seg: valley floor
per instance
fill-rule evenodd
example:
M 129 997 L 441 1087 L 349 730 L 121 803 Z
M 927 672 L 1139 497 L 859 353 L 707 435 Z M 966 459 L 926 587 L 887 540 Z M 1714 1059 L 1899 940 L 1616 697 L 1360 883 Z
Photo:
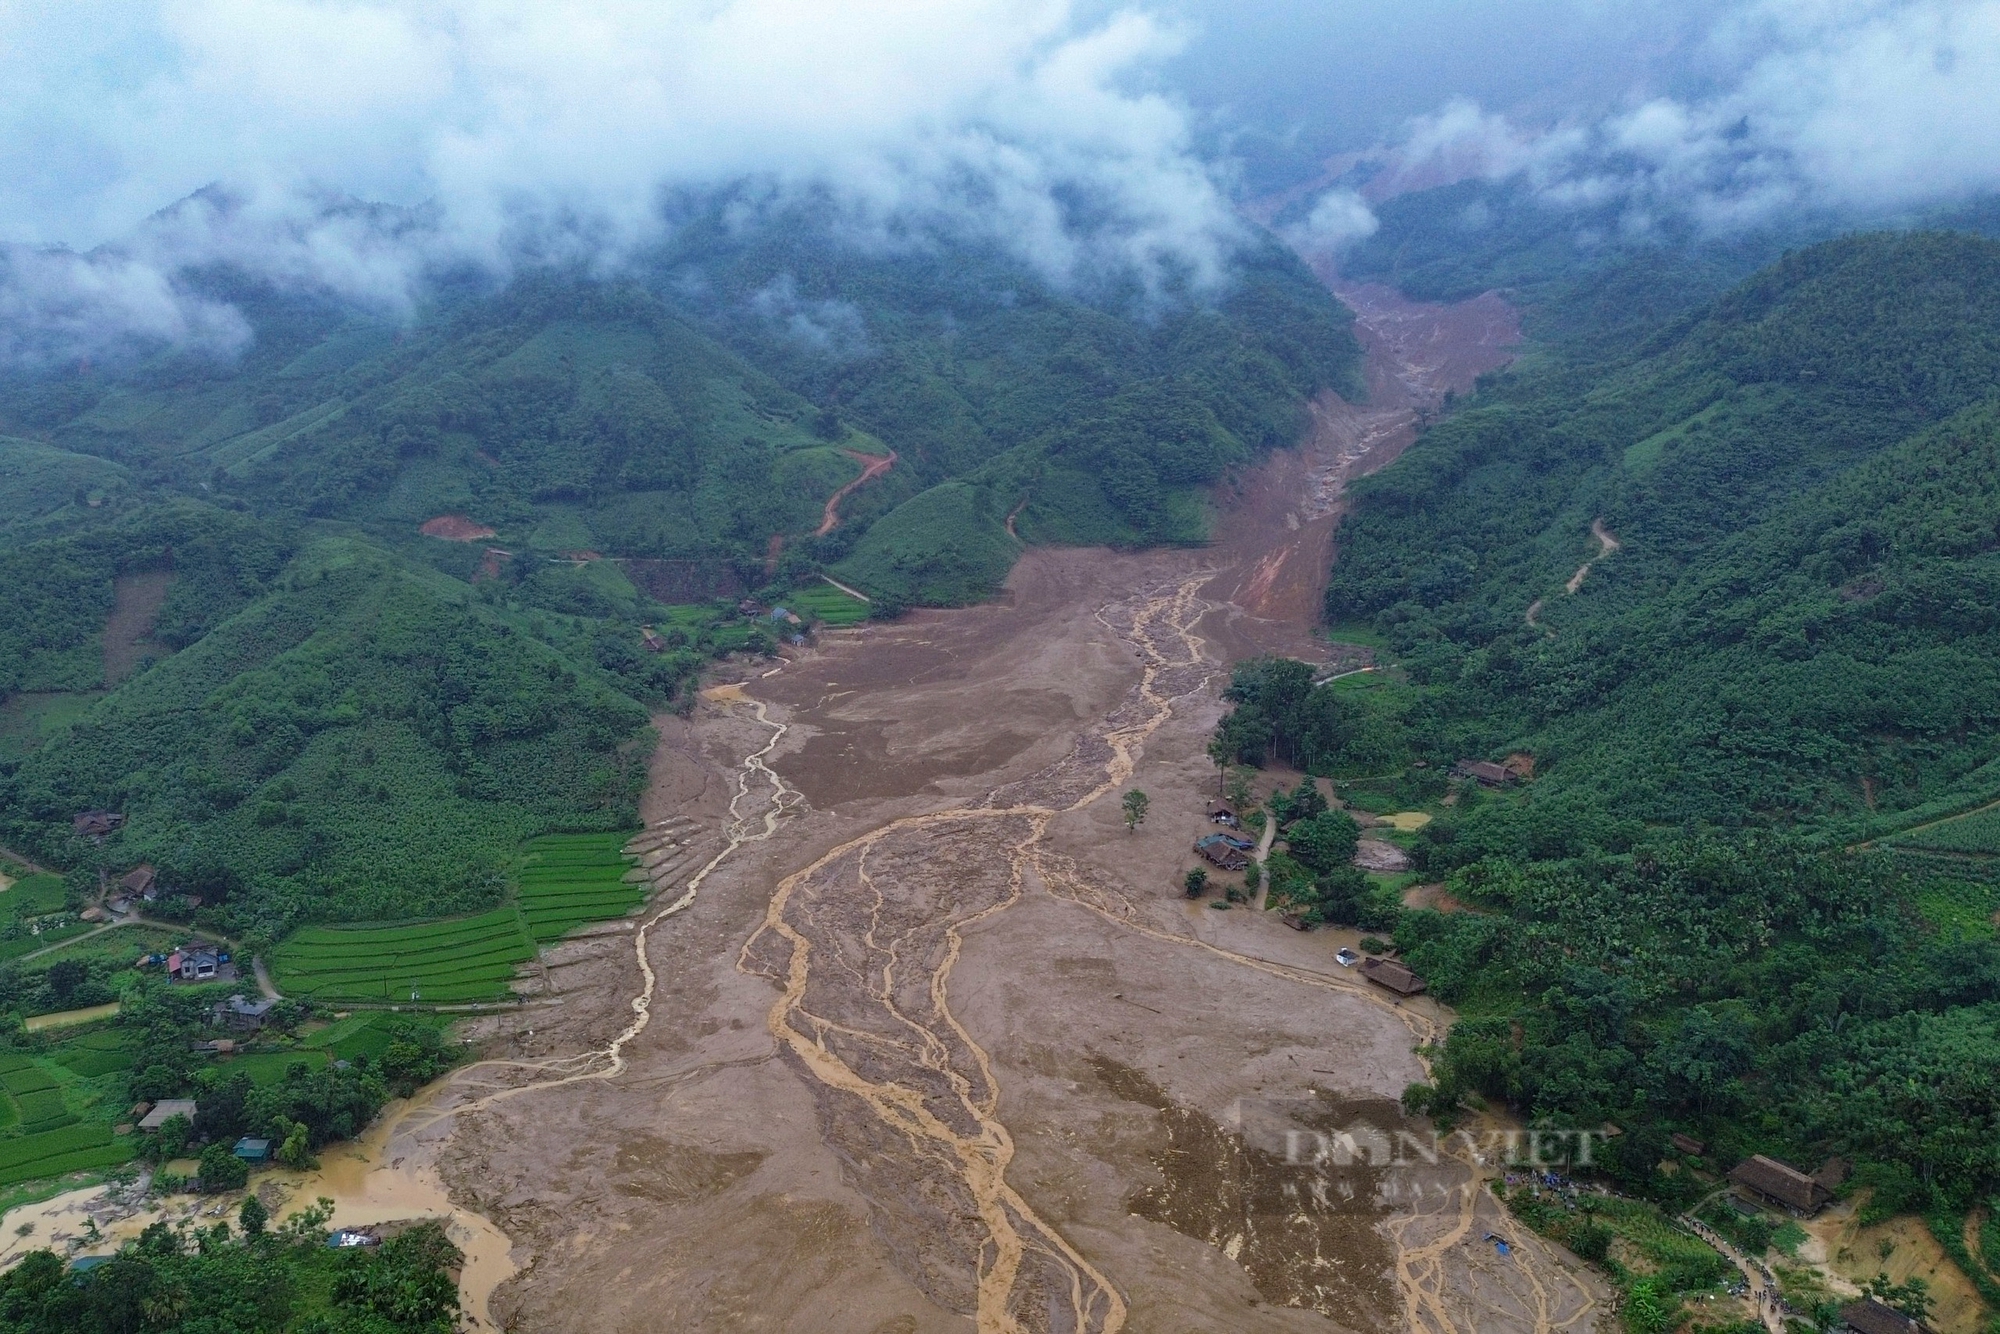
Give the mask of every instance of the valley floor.
M 840 1331 L 1378 1330 L 1581 1331 L 1601 1324 L 1602 1288 L 1576 1263 L 1514 1225 L 1476 1182 L 1483 1168 L 1466 1148 L 1396 1163 L 1300 1164 L 1296 1147 L 1347 1132 L 1364 1146 L 1406 1128 L 1395 1101 L 1448 1016 L 1425 1000 L 1399 1004 L 1333 963 L 1342 933 L 1296 934 L 1265 913 L 1214 910 L 1179 893 L 1216 775 L 1204 751 L 1229 661 L 1264 650 L 1324 657 L 1310 635 L 1343 481 L 1400 453 L 1426 406 L 1505 356 L 1502 334 L 1446 357 L 1464 312 L 1399 304 L 1389 334 L 1364 323 L 1377 393 L 1370 408 L 1322 402 L 1312 438 L 1241 480 L 1212 548 L 1177 552 L 1030 551 L 997 603 L 825 636 L 816 650 L 709 691 L 691 721 L 664 717 L 647 822 L 692 821 L 707 832 L 692 894 L 664 891 L 639 930 L 605 930 L 557 950 L 546 997 L 478 1029 L 490 1058 L 460 1071 L 378 1151 L 383 1172 L 435 1161 L 470 1230 L 490 1220 L 513 1245 L 467 1294 L 475 1315 L 518 1330 L 805 1329 Z M 1147 822 L 1128 834 L 1117 797 L 1132 786 L 1153 795 Z

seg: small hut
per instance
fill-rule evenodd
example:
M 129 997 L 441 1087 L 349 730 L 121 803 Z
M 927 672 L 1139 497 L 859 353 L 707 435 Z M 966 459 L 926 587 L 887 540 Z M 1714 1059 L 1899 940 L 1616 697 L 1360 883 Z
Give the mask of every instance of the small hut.
M 1364 978 L 1401 996 L 1413 996 L 1427 991 L 1427 981 L 1401 963 L 1391 960 L 1371 957 L 1362 963 L 1360 971 Z

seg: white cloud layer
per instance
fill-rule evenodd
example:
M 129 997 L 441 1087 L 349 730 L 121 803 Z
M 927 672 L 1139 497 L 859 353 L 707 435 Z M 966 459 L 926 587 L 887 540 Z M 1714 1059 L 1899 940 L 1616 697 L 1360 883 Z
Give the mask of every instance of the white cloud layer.
M 173 278 L 185 265 L 226 258 L 283 280 L 393 307 L 406 305 L 427 265 L 469 260 L 503 272 L 526 255 L 613 259 L 657 235 L 661 190 L 758 178 L 779 194 L 828 190 L 854 226 L 956 229 L 1009 246 L 1060 282 L 1122 267 L 1152 274 L 1167 259 L 1211 280 L 1220 274 L 1239 225 L 1191 153 L 1181 110 L 1131 82 L 1179 49 L 1175 32 L 1133 11 L 1084 24 L 1066 0 L 316 0 L 81 0 L 59 7 L 0 0 L 0 73 L 17 93 L 0 105 L 0 171 L 18 187 L 0 195 L 0 315 L 17 358 L 39 339 L 49 355 L 73 355 L 126 331 L 227 351 L 242 341 L 241 322 L 186 295 Z M 418 220 L 353 208 L 326 209 L 342 197 L 423 209 Z M 134 230 L 134 221 L 210 185 L 218 189 Z
M 1418 186 L 1475 175 L 1526 180 L 1544 201 L 1558 207 L 1620 209 L 1626 228 L 1641 233 L 1665 217 L 1687 218 L 1712 231 L 1769 223 L 1801 210 L 1831 210 L 1878 216 L 2000 189 L 2000 0 L 1759 0 L 1715 25 L 1687 73 L 1708 86 L 1703 96 L 1648 96 L 1607 117 L 1530 133 L 1466 100 L 1448 100 L 1438 112 L 1412 121 L 1368 194 L 1379 199 L 1402 183 Z

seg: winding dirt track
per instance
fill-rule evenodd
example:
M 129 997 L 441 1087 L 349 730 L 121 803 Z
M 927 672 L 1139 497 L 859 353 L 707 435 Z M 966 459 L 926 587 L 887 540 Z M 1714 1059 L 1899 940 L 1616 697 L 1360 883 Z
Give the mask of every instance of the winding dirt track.
M 442 1165 L 455 1196 L 505 1229 L 522 1272 L 492 1302 L 506 1327 L 526 1330 L 807 1329 L 879 1334 L 1406 1328 L 1413 1334 L 1545 1334 L 1589 1325 L 1596 1293 L 1554 1254 L 1522 1237 L 1513 1261 L 1496 1261 L 1478 1234 L 1506 1227 L 1464 1146 L 1414 1176 L 1414 1202 L 1394 1199 L 1395 1172 L 1336 1199 L 1324 1174 L 1241 1147 L 1244 1116 L 1388 1118 L 1449 1016 L 1365 986 L 1330 960 L 1350 935 L 1291 933 L 1262 913 L 1204 911 L 1177 888 L 1214 774 L 1201 751 L 1227 661 L 1258 651 L 1320 652 L 1309 635 L 1341 478 L 1385 463 L 1413 435 L 1416 409 L 1405 404 L 1358 413 L 1323 405 L 1314 438 L 1238 488 L 1228 540 L 1207 551 L 1140 554 L 1030 551 L 999 604 L 836 635 L 788 666 L 709 691 L 692 725 L 666 718 L 648 817 L 706 820 L 720 844 L 680 890 L 630 934 L 608 933 L 560 946 L 548 1009 L 481 1022 L 499 1054 L 468 1069 L 426 1115 L 454 1132 Z M 1149 823 L 1128 837 L 1109 797 L 1134 784 L 1154 793 Z
M 889 471 L 899 457 L 893 449 L 887 456 L 867 455 L 851 449 L 843 449 L 843 453 L 862 466 L 862 471 L 856 478 L 839 488 L 826 502 L 821 523 L 814 536 L 826 536 L 836 529 L 840 521 L 839 506 L 844 499 L 862 486 Z

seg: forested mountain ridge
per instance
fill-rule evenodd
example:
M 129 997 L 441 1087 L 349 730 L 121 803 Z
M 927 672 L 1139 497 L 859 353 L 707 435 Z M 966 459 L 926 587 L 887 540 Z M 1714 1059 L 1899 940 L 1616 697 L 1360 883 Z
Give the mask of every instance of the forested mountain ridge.
M 1207 527 L 1197 490 L 1233 464 L 1296 438 L 1312 394 L 1359 384 L 1351 318 L 1293 257 L 1268 241 L 1246 252 L 1224 290 L 1208 296 L 1111 291 L 1095 303 L 1056 291 L 1019 264 L 981 253 L 862 253 L 804 222 L 741 234 L 692 223 L 642 271 L 614 282 L 550 273 L 523 277 L 497 294 L 445 291 L 434 312 L 408 329 L 217 275 L 208 281 L 256 324 L 259 338 L 237 364 L 166 355 L 119 372 L 85 368 L 0 381 L 0 431 L 125 466 L 151 483 L 241 501 L 258 510 L 401 531 L 443 512 L 465 512 L 515 542 L 546 527 L 546 543 L 632 556 L 761 566 L 775 537 L 829 563 L 844 557 L 894 505 L 1010 454 L 994 498 L 1027 541 L 1200 541 Z M 1006 565 L 932 588 L 919 567 L 952 551 L 931 526 L 905 522 L 894 562 L 861 563 L 849 576 L 902 601 L 960 601 L 990 592 Z M 899 455 L 898 468 L 853 498 L 832 541 L 813 542 L 823 500 L 859 470 L 842 449 Z
M 1962 235 L 1922 233 L 1851 237 L 1794 254 L 1633 350 L 1621 364 L 1577 367 L 1558 358 L 1501 377 L 1461 412 L 1434 428 L 1393 467 L 1358 484 L 1327 599 L 1334 619 L 1371 618 L 1389 633 L 1417 680 L 1439 687 L 1428 712 L 1429 749 L 1532 749 L 1541 775 L 1530 802 L 1627 820 L 1724 823 L 1850 815 L 1917 805 L 1941 794 L 2000 750 L 1990 618 L 1978 609 L 1995 575 L 1994 410 L 1985 402 L 2000 392 L 2000 244 Z M 1590 532 L 1595 519 L 1621 543 L 1607 558 Z M 1566 583 L 1585 561 L 1591 568 L 1572 595 Z

